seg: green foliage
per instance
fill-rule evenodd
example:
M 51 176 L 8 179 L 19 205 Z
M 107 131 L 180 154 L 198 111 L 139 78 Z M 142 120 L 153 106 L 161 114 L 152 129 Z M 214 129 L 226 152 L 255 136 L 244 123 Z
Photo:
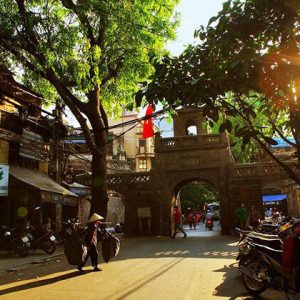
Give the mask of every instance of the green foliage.
M 1 181 L 4 177 L 4 173 L 1 167 L 0 170 L 0 179 Z
M 189 206 L 192 210 L 195 209 L 202 209 L 204 204 L 207 203 L 211 203 L 217 201 L 218 201 L 218 196 L 216 192 L 213 187 L 207 184 L 203 183 L 200 183 L 194 182 L 184 186 L 180 191 L 180 195 L 181 205 L 183 211 L 186 211 Z
M 132 95 L 138 90 L 138 83 L 144 80 L 154 71 L 149 59 L 154 56 L 158 57 L 165 53 L 164 44 L 167 40 L 175 38 L 175 29 L 178 24 L 178 17 L 171 17 L 178 0 L 151 0 L 145 1 L 137 0 L 103 1 L 97 0 L 75 1 L 68 0 L 38 1 L 25 1 L 23 12 L 21 2 L 0 0 L 0 51 L 9 55 L 11 60 L 24 69 L 22 80 L 40 93 L 46 98 L 53 101 L 58 97 L 57 86 L 53 89 L 53 82 L 49 83 L 48 70 L 52 70 L 60 81 L 82 102 L 88 102 L 87 94 L 96 88 L 100 88 L 101 100 L 109 113 L 119 109 L 122 103 L 132 102 Z
M 180 56 L 174 58 L 166 57 L 162 60 L 156 62 L 156 71 L 152 78 L 152 82 L 142 88 L 143 94 L 150 102 L 165 99 L 170 105 L 179 99 L 182 105 L 198 105 L 203 107 L 203 112 L 212 127 L 215 122 L 219 124 L 218 132 L 229 132 L 239 138 L 241 151 L 254 143 L 267 152 L 280 164 L 284 167 L 292 178 L 300 182 L 295 172 L 275 157 L 270 149 L 275 143 L 272 137 L 279 137 L 284 139 L 288 136 L 294 136 L 295 144 L 289 143 L 296 147 L 298 160 L 300 161 L 300 97 L 299 82 L 300 66 L 299 62 L 300 46 L 299 32 L 300 10 L 300 2 L 293 0 L 274 0 L 270 1 L 252 0 L 232 0 L 224 2 L 222 11 L 211 18 L 207 27 L 201 27 L 195 32 L 195 36 L 199 38 L 199 44 L 195 46 L 188 46 Z

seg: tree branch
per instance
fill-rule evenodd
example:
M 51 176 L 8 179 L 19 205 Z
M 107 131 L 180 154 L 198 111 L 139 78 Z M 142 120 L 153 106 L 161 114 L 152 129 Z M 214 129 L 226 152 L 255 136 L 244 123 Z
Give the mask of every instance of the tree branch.
M 61 0 L 62 5 L 66 8 L 72 10 L 78 17 L 82 25 L 86 28 L 87 32 L 87 36 L 91 43 L 91 45 L 96 45 L 96 41 L 95 37 L 93 33 L 92 27 L 90 23 L 86 14 L 81 13 L 80 8 L 71 0 Z
M 294 147 L 296 147 L 296 144 L 287 139 L 283 134 L 276 126 L 273 122 L 271 122 L 272 126 L 272 129 L 276 132 L 277 132 L 281 139 L 283 139 L 285 142 Z
M 56 76 L 53 70 L 49 69 L 47 69 L 46 73 L 46 77 L 49 82 L 53 85 L 66 104 L 70 109 L 80 124 L 82 128 L 87 143 L 91 151 L 96 151 L 97 148 L 95 143 L 91 135 L 90 130 L 87 124 L 87 120 L 82 115 L 78 105 L 84 105 L 84 109 L 86 107 L 85 104 L 79 101 L 61 82 Z
M 105 27 L 100 25 L 98 36 L 96 43 L 100 48 L 102 48 L 104 44 L 104 42 L 106 31 Z
M 109 68 L 108 74 L 102 79 L 101 84 L 100 86 L 102 87 L 108 82 L 112 79 L 115 78 L 119 75 L 119 73 L 123 66 L 124 62 L 124 54 L 122 54 L 118 60 L 116 67 L 114 69 L 110 67 Z

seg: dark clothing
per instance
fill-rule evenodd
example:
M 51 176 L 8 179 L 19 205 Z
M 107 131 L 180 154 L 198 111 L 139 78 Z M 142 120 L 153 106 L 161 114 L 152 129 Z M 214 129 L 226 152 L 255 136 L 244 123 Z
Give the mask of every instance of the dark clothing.
M 97 267 L 98 263 L 98 252 L 96 247 L 97 246 L 92 244 L 88 247 L 88 251 L 86 257 L 84 261 L 79 267 L 83 267 L 87 261 L 90 256 L 91 260 L 92 265 L 94 268 Z
M 183 229 L 182 224 L 175 224 L 175 228 L 174 232 L 172 236 L 172 238 L 176 238 L 175 237 L 177 233 L 177 230 L 183 233 L 185 238 L 187 235 Z
M 80 266 L 79 264 L 79 268 L 81 268 L 84 266 L 90 256 L 92 265 L 94 268 L 97 267 L 98 263 L 97 239 L 97 232 L 98 224 L 94 222 L 89 222 L 88 225 L 86 233 L 85 240 L 88 250 L 87 254 L 84 261 Z
M 86 235 L 85 239 L 87 246 L 91 245 L 95 245 L 96 246 L 98 241 L 97 240 L 97 231 L 98 225 L 93 222 L 89 222 L 91 223 L 88 223 L 87 232 L 86 230 Z
M 251 210 L 249 216 L 249 225 L 253 227 L 254 229 L 258 227 L 259 223 L 259 215 L 258 211 L 254 210 Z

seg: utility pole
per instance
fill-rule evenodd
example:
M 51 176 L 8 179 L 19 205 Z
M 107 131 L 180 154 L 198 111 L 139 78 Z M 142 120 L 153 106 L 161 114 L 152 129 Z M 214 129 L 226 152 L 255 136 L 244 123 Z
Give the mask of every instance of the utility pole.
M 61 133 L 61 129 L 63 124 L 62 121 L 62 107 L 58 98 L 56 101 L 56 106 L 54 112 L 54 114 L 55 118 L 54 123 L 53 152 L 53 157 L 55 165 L 55 179 L 57 183 L 61 185 L 62 181 L 62 152 Z M 63 203 L 60 202 L 56 203 L 56 217 L 55 224 L 56 232 L 59 232 L 61 230 L 62 222 L 62 204 Z

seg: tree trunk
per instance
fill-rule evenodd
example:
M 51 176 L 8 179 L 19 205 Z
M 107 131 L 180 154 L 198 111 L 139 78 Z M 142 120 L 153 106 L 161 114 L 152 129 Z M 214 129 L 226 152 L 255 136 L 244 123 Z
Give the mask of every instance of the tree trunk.
M 107 211 L 107 205 L 108 199 L 106 187 L 106 172 L 107 168 L 106 163 L 106 148 L 107 134 L 105 130 L 105 126 L 102 115 L 100 111 L 99 91 L 95 90 L 90 96 L 92 101 L 90 103 L 89 112 L 87 116 L 92 126 L 93 130 L 93 134 L 95 145 L 95 149 L 92 149 L 92 201 L 90 214 L 97 213 L 101 215 L 106 219 Z
M 92 198 L 91 209 L 90 214 L 97 213 L 106 218 L 107 210 L 107 205 L 108 199 L 106 187 L 106 158 L 105 154 L 98 152 L 94 152 L 92 158 Z

